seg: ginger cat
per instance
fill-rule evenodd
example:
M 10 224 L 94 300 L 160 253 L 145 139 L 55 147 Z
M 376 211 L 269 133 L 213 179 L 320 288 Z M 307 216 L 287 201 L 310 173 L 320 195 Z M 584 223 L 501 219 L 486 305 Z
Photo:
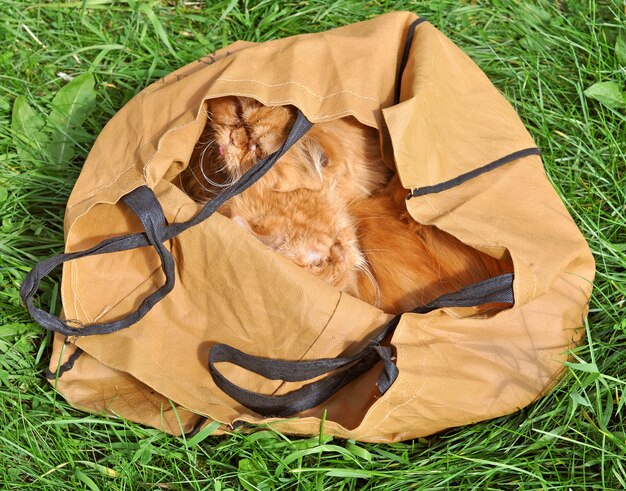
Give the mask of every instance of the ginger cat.
M 512 270 L 512 264 L 506 259 L 498 260 L 466 245 L 451 235 L 433 226 L 425 226 L 415 221 L 408 215 L 404 202 L 407 191 L 401 187 L 398 177 L 394 177 L 385 190 L 372 197 L 355 202 L 350 211 L 356 221 L 360 246 L 369 267 L 371 275 L 360 275 L 358 283 L 358 297 L 377 306 L 389 313 L 398 314 L 428 303 L 444 294 L 453 292 L 463 287 Z M 479 311 L 484 314 L 485 309 Z
M 356 237 L 356 224 L 348 212 L 349 202 L 368 195 L 385 184 L 390 173 L 380 157 L 377 131 L 349 119 L 341 119 L 314 125 L 262 178 L 247 190 L 230 199 L 219 211 L 229 217 L 265 244 L 328 283 L 357 296 L 358 271 L 368 271 Z M 209 120 L 188 167 L 181 175 L 181 187 L 196 200 L 205 201 L 240 177 L 256 162 L 277 150 L 285 139 L 295 117 L 295 110 L 289 106 L 267 107 L 253 99 L 242 97 L 223 97 L 208 101 Z
M 467 246 L 443 231 L 417 223 L 407 214 L 404 202 L 405 191 L 396 177 L 389 182 L 390 172 L 383 162 L 378 143 L 378 132 L 349 117 L 316 124 L 257 182 L 247 190 L 226 202 L 219 211 L 232 219 L 266 245 L 331 285 L 394 314 L 405 312 L 464 286 L 512 270 L 510 262 L 500 261 Z M 182 188 L 198 201 L 207 201 L 223 188 L 231 184 L 259 160 L 276 151 L 285 139 L 295 117 L 295 110 L 289 106 L 268 107 L 249 97 L 223 97 L 208 101 L 209 121 L 187 168 L 180 176 Z

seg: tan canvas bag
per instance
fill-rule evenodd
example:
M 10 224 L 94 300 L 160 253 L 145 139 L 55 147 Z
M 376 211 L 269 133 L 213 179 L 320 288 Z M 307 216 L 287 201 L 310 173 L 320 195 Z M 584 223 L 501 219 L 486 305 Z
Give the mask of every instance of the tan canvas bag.
M 225 430 L 243 423 L 273 422 L 279 431 L 292 434 L 316 434 L 325 415 L 325 433 L 364 441 L 387 442 L 412 438 L 514 412 L 547 392 L 562 373 L 569 350 L 579 339 L 595 270 L 588 246 L 547 179 L 536 146 L 513 109 L 474 63 L 431 24 L 403 11 L 322 33 L 292 37 L 259 44 L 237 42 L 178 70 L 140 92 L 106 125 L 91 151 L 68 202 L 65 219 L 66 253 L 39 264 L 24 281 L 21 293 L 33 317 L 45 327 L 56 331 L 48 378 L 71 404 L 88 411 L 113 414 L 176 434 L 192 432 L 208 421 L 219 421 Z M 292 104 L 302 111 L 286 147 L 313 123 L 351 115 L 364 124 L 379 129 L 385 162 L 395 167 L 409 196 L 405 204 L 414 220 L 443 229 L 470 246 L 495 257 L 510 256 L 515 271 L 395 318 L 330 286 L 264 246 L 228 219 L 194 203 L 176 184 L 206 123 L 205 100 L 226 95 L 250 96 L 268 105 Z M 39 279 L 63 262 L 63 320 L 33 306 Z M 472 316 L 474 304 L 491 301 L 509 302 L 511 307 L 487 318 Z M 258 165 L 270 166 L 275 155 Z

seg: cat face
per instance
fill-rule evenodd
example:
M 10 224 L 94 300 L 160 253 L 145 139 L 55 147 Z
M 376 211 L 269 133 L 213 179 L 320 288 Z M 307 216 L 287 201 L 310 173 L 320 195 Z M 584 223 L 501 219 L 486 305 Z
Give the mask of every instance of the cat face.
M 213 146 L 213 155 L 218 154 L 218 159 L 223 162 L 223 170 L 235 179 L 239 178 L 259 160 L 273 153 L 282 145 L 295 118 L 295 111 L 289 106 L 268 107 L 251 98 L 239 97 L 223 97 L 207 101 L 210 120 L 211 139 L 208 143 Z

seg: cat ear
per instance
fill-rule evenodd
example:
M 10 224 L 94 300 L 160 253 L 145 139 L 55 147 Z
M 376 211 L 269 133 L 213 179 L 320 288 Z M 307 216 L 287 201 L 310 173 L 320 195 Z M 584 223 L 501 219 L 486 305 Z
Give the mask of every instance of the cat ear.
M 314 191 L 318 191 L 322 189 L 323 181 L 323 170 L 328 163 L 328 158 L 323 148 L 316 140 L 308 138 L 304 138 L 289 151 L 277 164 L 277 176 L 272 190 L 279 192 L 289 192 L 301 189 L 306 189 Z

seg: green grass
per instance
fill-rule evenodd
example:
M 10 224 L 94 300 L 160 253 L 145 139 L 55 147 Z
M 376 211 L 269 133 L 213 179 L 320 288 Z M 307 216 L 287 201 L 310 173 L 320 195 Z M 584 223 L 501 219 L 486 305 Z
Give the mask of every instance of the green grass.
M 626 83 L 626 14 L 623 2 L 545 1 L 527 2 L 434 0 L 427 2 L 370 0 L 365 8 L 358 0 L 283 1 L 124 1 L 92 0 L 53 3 L 4 0 L 0 3 L 0 334 L 0 489 L 203 490 L 249 489 L 593 490 L 626 488 L 626 429 L 622 421 L 626 403 L 626 317 L 626 113 L 624 107 L 584 91 L 598 82 L 610 82 L 618 95 Z M 324 437 L 289 438 L 267 428 L 255 433 L 199 438 L 187 442 L 128 422 L 83 414 L 69 407 L 43 378 L 52 338 L 31 321 L 19 301 L 18 288 L 27 271 L 37 261 L 63 250 L 62 221 L 65 203 L 93 140 L 110 117 L 139 90 L 166 73 L 238 39 L 262 41 L 304 32 L 321 31 L 401 8 L 423 15 L 465 50 L 512 102 L 542 150 L 548 175 L 588 240 L 597 262 L 597 275 L 585 341 L 572 353 L 575 361 L 586 364 L 573 369 L 553 393 L 516 414 L 405 443 L 390 445 L 363 444 Z M 96 103 L 85 119 L 70 128 L 68 146 L 54 158 L 42 142 L 55 138 L 54 98 L 65 84 L 58 72 L 75 76 L 89 71 L 96 79 Z M 30 128 L 20 132 L 10 127 L 16 100 L 33 108 Z M 54 312 L 60 308 L 54 280 L 42 285 L 41 302 Z

